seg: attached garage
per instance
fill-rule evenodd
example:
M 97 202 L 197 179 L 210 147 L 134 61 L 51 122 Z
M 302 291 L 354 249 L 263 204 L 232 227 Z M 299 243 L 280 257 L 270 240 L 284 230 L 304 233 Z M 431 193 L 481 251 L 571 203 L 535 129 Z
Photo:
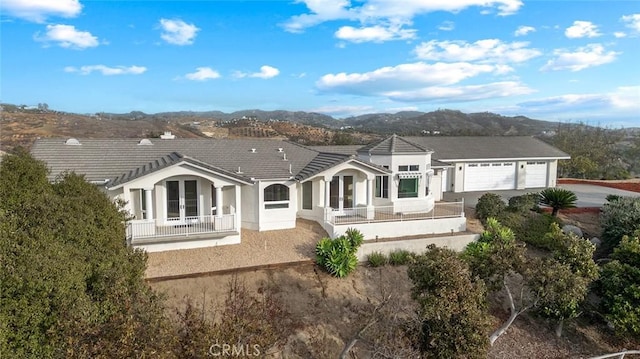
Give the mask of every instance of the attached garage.
M 538 188 L 547 187 L 548 169 L 548 165 L 546 161 L 530 161 L 526 163 L 525 178 L 525 188 Z
M 481 163 L 466 163 L 464 174 L 464 192 L 477 191 L 507 190 L 516 188 L 516 167 L 515 162 L 485 162 Z

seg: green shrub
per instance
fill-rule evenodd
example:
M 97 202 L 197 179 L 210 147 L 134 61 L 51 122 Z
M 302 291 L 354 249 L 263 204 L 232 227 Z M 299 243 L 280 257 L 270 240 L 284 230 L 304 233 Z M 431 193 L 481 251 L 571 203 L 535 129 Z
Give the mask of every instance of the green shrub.
M 528 193 L 523 195 L 511 197 L 508 202 L 508 206 L 507 209 L 512 212 L 521 213 L 527 213 L 532 210 L 538 210 L 539 193 Z
M 412 261 L 414 257 L 413 253 L 410 252 L 406 250 L 395 250 L 389 254 L 389 262 L 390 264 L 395 266 L 400 265 L 405 265 Z
M 373 252 L 367 256 L 367 261 L 370 267 L 377 267 L 386 265 L 388 260 L 387 259 L 386 255 L 380 252 Z
M 621 197 L 616 200 L 605 203 L 602 208 L 602 212 L 600 217 L 602 229 L 602 238 L 605 249 L 609 252 L 619 244 L 621 239 L 625 236 L 633 236 L 635 231 L 640 229 L 640 198 L 630 197 Z
M 517 239 L 531 245 L 544 249 L 553 250 L 556 246 L 545 236 L 548 231 L 549 233 L 550 226 L 554 223 L 560 224 L 560 222 L 557 218 L 545 213 L 541 214 L 537 213 L 531 213 L 524 217 L 520 225 L 511 227 L 515 234 Z
M 607 263 L 601 267 L 601 277 L 596 288 L 602 299 L 601 307 L 607 320 L 612 324 L 618 334 L 637 338 L 640 334 L 640 287 L 637 283 L 640 283 L 640 230 L 635 237 L 624 236 L 611 257 L 612 261 Z
M 344 235 L 334 239 L 324 238 L 319 241 L 316 246 L 316 262 L 331 274 L 340 278 L 345 277 L 357 267 L 358 261 L 356 253 L 365 238 L 358 230 L 349 228 Z
M 476 206 L 476 215 L 479 220 L 485 225 L 487 219 L 491 217 L 496 218 L 500 218 L 506 208 L 506 205 L 501 196 L 493 193 L 486 193 L 480 197 Z

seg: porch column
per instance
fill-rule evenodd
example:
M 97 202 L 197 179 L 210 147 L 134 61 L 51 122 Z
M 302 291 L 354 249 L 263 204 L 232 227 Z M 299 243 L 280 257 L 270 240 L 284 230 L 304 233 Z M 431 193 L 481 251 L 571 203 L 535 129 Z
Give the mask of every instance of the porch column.
M 216 196 L 216 217 L 220 218 L 223 216 L 222 199 L 222 187 L 215 186 Z
M 324 202 L 324 207 L 327 208 L 330 206 L 330 181 L 328 181 L 325 177 L 324 180 L 325 185 Z
M 374 183 L 375 177 L 367 177 L 366 203 L 367 207 L 367 219 L 373 219 L 375 216 L 375 209 L 373 205 L 373 194 L 375 187 L 374 188 Z
M 152 188 L 150 189 L 144 189 L 145 193 L 145 202 L 146 214 L 145 219 L 149 220 L 154 219 L 153 204 L 153 200 L 152 202 L 153 196 L 153 190 Z

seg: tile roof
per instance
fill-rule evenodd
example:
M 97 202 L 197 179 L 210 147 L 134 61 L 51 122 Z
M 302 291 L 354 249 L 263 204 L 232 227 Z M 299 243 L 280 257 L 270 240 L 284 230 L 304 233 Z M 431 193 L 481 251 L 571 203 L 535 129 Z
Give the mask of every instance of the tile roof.
M 426 148 L 407 139 L 394 134 L 392 136 L 365 146 L 359 149 L 357 152 L 366 152 L 372 154 L 380 154 L 403 153 L 426 153 L 431 151 Z
M 352 161 L 370 168 L 380 173 L 380 174 L 389 173 L 390 171 L 383 167 L 357 159 L 352 155 L 347 155 L 338 153 L 326 152 L 321 152 L 304 168 L 295 176 L 296 180 L 301 181 L 306 179 L 344 162 Z
M 526 159 L 533 158 L 540 159 L 545 158 L 568 159 L 570 156 L 562 151 L 542 141 L 532 137 L 524 136 L 428 136 L 424 137 L 407 137 L 408 140 L 417 144 L 430 148 L 434 150 L 432 157 L 440 161 L 449 162 L 453 160 L 480 160 L 503 159 Z
M 122 174 L 109 181 L 108 186 L 109 188 L 113 188 L 137 178 L 177 164 L 185 162 L 196 165 L 216 173 L 224 175 L 245 183 L 248 184 L 252 183 L 239 174 L 231 172 L 215 166 L 184 156 L 176 152 L 170 154 L 159 158 L 149 163 Z
M 174 153 L 202 162 L 234 174 L 240 168 L 244 180 L 257 179 L 273 179 L 288 178 L 300 171 L 317 156 L 318 152 L 287 141 L 259 139 L 180 139 L 167 140 L 151 139 L 152 145 L 140 145 L 138 139 L 79 139 L 80 145 L 65 145 L 65 139 L 46 138 L 37 140 L 32 147 L 32 154 L 37 158 L 46 162 L 51 171 L 50 178 L 54 178 L 64 171 L 74 171 L 85 176 L 88 181 L 99 181 L 112 180 L 118 177 L 122 182 L 122 176 L 141 167 L 153 168 L 153 163 Z

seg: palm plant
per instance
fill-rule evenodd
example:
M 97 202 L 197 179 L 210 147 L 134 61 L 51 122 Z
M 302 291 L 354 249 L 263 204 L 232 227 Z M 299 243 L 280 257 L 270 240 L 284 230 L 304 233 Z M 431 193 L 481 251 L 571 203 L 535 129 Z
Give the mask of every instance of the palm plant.
M 574 192 L 561 188 L 557 188 L 548 188 L 540 192 L 540 197 L 539 202 L 544 205 L 548 206 L 552 208 L 552 216 L 557 216 L 558 211 L 562 209 L 575 208 L 576 206 L 577 197 Z

